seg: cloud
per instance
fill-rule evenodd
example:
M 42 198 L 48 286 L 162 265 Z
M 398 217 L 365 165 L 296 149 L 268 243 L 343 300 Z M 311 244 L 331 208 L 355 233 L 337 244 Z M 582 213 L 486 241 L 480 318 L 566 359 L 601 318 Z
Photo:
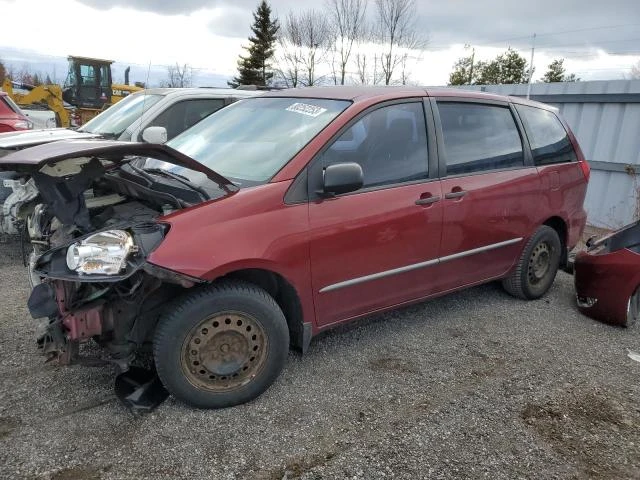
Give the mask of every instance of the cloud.
M 128 8 L 140 11 L 156 13 L 165 15 L 186 14 L 204 8 L 208 8 L 220 2 L 213 2 L 210 0 L 180 0 L 182 1 L 169 0 L 79 0 L 80 3 L 90 7 L 102 10 L 108 10 L 114 7 L 121 7 Z
M 251 31 L 250 26 L 253 21 L 253 17 L 251 11 L 247 9 L 235 7 L 230 7 L 226 8 L 217 8 L 213 10 L 213 17 L 208 26 L 209 31 L 218 36 L 242 38 L 247 38 Z

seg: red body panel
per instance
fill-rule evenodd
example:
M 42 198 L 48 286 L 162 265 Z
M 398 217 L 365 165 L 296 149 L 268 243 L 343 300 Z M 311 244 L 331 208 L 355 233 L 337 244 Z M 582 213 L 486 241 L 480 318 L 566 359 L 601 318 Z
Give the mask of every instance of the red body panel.
M 442 201 L 426 206 L 415 205 L 416 200 L 425 196 L 441 196 L 439 180 L 423 183 L 373 191 L 309 204 L 311 266 L 317 318 L 318 324 L 322 326 L 364 314 L 378 309 L 423 297 L 438 291 L 438 279 L 432 267 L 418 268 L 355 284 L 346 288 L 338 288 L 328 291 L 322 290 L 338 283 L 437 259 L 440 245 L 440 225 L 442 218 Z
M 26 116 L 13 110 L 6 102 L 3 98 L 8 95 L 4 92 L 0 92 L 0 133 L 12 132 L 19 130 L 28 130 L 30 122 Z
M 567 225 L 567 248 L 572 249 L 580 239 L 586 223 L 586 213 L 583 204 L 586 193 L 586 180 L 580 165 L 576 162 L 550 165 L 538 168 L 540 178 L 542 195 L 537 199 L 539 211 L 548 213 L 553 212 L 555 216 L 559 216 Z
M 597 299 L 596 303 L 590 307 L 579 307 L 582 313 L 595 319 L 608 323 L 619 325 L 624 325 L 627 317 L 627 308 L 629 299 L 640 284 L 640 255 L 624 248 L 607 254 L 595 255 L 583 251 L 576 256 L 575 265 L 575 286 L 578 297 Z
M 163 218 L 171 227 L 164 241 L 149 257 L 150 262 L 191 276 L 212 280 L 236 270 L 258 268 L 275 272 L 292 284 L 299 295 L 305 322 L 312 323 L 314 333 L 327 326 L 373 312 L 507 275 L 515 264 L 531 234 L 544 222 L 553 217 L 560 217 L 567 225 L 567 246 L 572 247 L 581 235 L 586 216 L 582 206 L 588 181 L 578 163 L 506 170 L 359 192 L 335 198 L 287 205 L 284 200 L 292 181 L 343 126 L 369 106 L 396 98 L 420 98 L 427 95 L 420 89 L 372 89 L 370 95 L 357 96 L 364 90 L 349 88 L 314 89 L 313 97 L 351 99 L 354 104 L 322 131 L 265 185 L 245 189 L 221 199 L 184 210 Z M 504 97 L 465 92 L 439 91 L 437 95 L 506 100 Z M 292 91 L 267 93 L 266 96 L 310 96 L 308 88 Z M 441 201 L 425 206 L 414 204 L 423 195 L 442 196 Z M 462 199 L 444 199 L 444 195 L 458 187 L 468 192 Z M 508 245 L 478 253 L 468 251 L 503 242 Z
M 444 194 L 461 190 L 467 192 L 463 197 L 444 200 L 444 217 L 442 227 L 442 241 L 441 258 L 503 242 L 514 241 L 512 244 L 480 253 L 444 262 L 439 267 L 438 276 L 442 279 L 444 290 L 461 287 L 461 279 L 467 285 L 506 274 L 515 263 L 524 245 L 524 239 L 529 237 L 538 225 L 545 221 L 536 201 L 542 194 L 536 168 L 521 169 L 452 178 L 442 180 Z

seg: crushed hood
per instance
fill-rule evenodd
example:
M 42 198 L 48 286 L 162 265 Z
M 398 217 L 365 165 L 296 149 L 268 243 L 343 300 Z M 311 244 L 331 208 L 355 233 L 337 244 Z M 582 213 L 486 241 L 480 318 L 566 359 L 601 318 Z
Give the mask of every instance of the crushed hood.
M 3 133 L 0 134 L 0 149 L 15 150 L 26 148 L 33 146 L 60 140 L 75 139 L 82 139 L 97 138 L 101 135 L 85 132 L 80 132 L 63 128 L 27 130 Z
M 16 170 L 29 173 L 39 171 L 46 166 L 52 166 L 61 161 L 84 157 L 95 157 L 107 160 L 117 164 L 126 163 L 138 157 L 149 157 L 200 172 L 223 188 L 228 191 L 236 191 L 237 187 L 229 180 L 197 161 L 166 145 L 134 142 L 99 140 L 71 140 L 43 144 L 10 153 L 4 157 L 0 157 L 0 170 Z

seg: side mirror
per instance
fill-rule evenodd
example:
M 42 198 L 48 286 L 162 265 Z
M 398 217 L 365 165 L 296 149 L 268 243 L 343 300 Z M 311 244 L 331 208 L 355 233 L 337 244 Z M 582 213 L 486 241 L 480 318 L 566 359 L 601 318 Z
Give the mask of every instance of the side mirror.
M 363 173 L 362 168 L 358 163 L 352 162 L 329 165 L 324 171 L 323 186 L 322 193 L 326 196 L 332 196 L 352 192 L 360 189 L 363 185 Z
M 158 126 L 153 126 L 145 129 L 142 133 L 142 138 L 145 142 L 149 143 L 160 144 L 164 144 L 167 140 L 167 133 L 166 128 Z

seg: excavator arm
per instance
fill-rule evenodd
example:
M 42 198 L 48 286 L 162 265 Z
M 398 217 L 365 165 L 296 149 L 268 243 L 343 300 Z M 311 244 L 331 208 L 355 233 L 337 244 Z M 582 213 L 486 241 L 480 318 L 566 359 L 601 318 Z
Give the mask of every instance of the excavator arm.
M 55 112 L 61 126 L 66 128 L 70 126 L 70 116 L 68 110 L 64 108 L 64 102 L 62 96 L 62 90 L 60 86 L 56 85 L 42 85 L 34 87 L 26 94 L 18 94 L 13 92 L 12 84 L 10 79 L 5 79 L 3 86 L 3 90 L 20 106 L 39 104 L 46 103 L 49 109 Z

